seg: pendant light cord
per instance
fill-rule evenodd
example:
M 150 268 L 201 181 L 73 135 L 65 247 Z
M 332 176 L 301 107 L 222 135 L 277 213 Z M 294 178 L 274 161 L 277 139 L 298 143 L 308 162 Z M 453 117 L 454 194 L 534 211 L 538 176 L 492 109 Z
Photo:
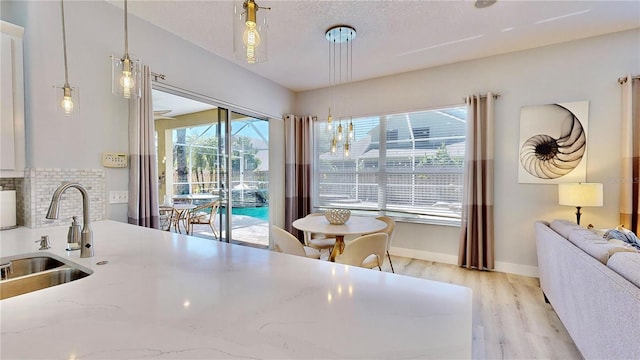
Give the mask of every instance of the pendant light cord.
M 128 11 L 127 0 L 124 0 L 124 15 L 125 19 L 124 23 L 125 37 L 125 55 L 128 55 Z
M 342 52 L 342 43 L 341 43 L 338 50 L 339 50 L 339 60 L 338 64 L 339 66 L 338 70 L 339 76 L 339 83 L 343 88 L 342 71 L 342 57 L 343 59 Z M 344 101 L 340 101 L 339 121 L 341 125 L 341 120 L 344 110 Z M 339 38 L 341 42 L 343 38 L 342 33 L 342 28 L 340 28 L 339 31 Z M 345 92 L 342 88 L 341 93 Z
M 346 82 L 349 83 L 351 82 L 351 59 L 352 55 L 351 44 L 351 30 L 349 30 L 349 34 L 347 38 L 346 47 L 346 62 L 345 66 L 346 72 Z M 351 106 L 352 106 L 351 102 L 352 98 L 351 99 L 352 94 L 351 90 L 347 90 L 348 94 L 347 100 L 348 102 L 347 107 L 347 111 L 350 117 L 352 110 Z
M 329 98 L 330 98 L 329 105 L 329 114 L 330 116 L 331 109 L 333 106 L 333 93 L 332 74 L 331 67 L 332 69 L 331 62 L 331 48 L 332 44 L 333 43 L 329 42 L 328 61 L 329 66 L 328 68 L 329 88 L 329 93 L 330 91 Z
M 65 74 L 65 82 L 64 87 L 69 87 L 68 78 L 67 54 L 66 39 L 65 21 L 64 10 L 64 5 L 63 0 L 61 0 L 61 5 L 62 23 L 63 45 L 64 60 Z
M 336 86 L 337 82 L 336 73 L 336 43 L 335 36 L 332 42 L 333 46 L 333 68 L 332 70 L 333 74 L 332 95 L 332 99 L 334 111 L 334 115 L 338 114 L 336 95 Z

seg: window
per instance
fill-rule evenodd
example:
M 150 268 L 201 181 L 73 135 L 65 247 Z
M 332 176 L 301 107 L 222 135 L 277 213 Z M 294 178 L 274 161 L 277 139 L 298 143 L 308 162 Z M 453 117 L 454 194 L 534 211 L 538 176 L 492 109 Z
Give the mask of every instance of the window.
M 355 138 L 351 141 L 349 156 L 338 150 L 334 155 L 330 153 L 331 134 L 323 121 L 316 122 L 315 137 L 314 195 L 313 202 L 315 208 L 348 208 L 354 210 L 382 212 L 389 215 L 411 221 L 450 224 L 459 224 L 461 210 L 464 154 L 465 148 L 466 106 L 460 106 L 423 111 L 353 119 Z

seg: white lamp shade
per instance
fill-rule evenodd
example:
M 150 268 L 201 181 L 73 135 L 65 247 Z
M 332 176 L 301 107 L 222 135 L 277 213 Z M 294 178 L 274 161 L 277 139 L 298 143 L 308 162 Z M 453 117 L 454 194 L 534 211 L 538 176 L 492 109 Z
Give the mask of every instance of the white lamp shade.
M 603 184 L 599 183 L 560 183 L 558 187 L 559 204 L 563 205 L 580 207 L 591 206 L 595 207 L 599 206 L 603 206 Z

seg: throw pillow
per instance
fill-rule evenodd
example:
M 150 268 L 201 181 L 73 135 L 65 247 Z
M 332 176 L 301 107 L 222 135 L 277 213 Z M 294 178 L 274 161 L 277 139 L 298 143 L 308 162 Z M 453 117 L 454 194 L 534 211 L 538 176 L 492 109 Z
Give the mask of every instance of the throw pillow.
M 631 231 L 625 228 L 620 225 L 616 229 L 612 229 L 605 232 L 604 239 L 609 240 L 614 239 L 622 241 L 640 250 L 640 239 Z

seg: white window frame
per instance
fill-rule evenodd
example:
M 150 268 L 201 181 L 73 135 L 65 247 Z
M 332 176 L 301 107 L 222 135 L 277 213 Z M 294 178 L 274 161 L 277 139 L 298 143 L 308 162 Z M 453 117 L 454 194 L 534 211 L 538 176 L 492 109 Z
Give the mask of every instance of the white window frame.
M 358 147 L 351 144 L 352 154 L 346 159 L 339 148 L 335 155 L 331 155 L 326 151 L 329 140 L 326 128 L 326 120 L 318 120 L 314 123 L 313 156 L 313 185 L 312 204 L 315 212 L 331 208 L 348 208 L 357 213 L 392 216 L 399 221 L 456 226 L 460 226 L 464 156 L 464 143 L 466 123 L 466 105 L 457 105 L 433 109 L 359 118 L 353 120 L 358 135 L 359 122 L 378 118 L 377 128 L 378 142 L 372 139 L 373 135 L 368 136 L 369 144 L 375 146 L 362 153 L 357 153 Z M 441 114 L 443 119 L 435 122 L 446 127 L 441 121 L 457 121 L 461 124 L 452 125 L 448 135 L 440 135 L 421 124 L 414 125 L 408 120 L 409 136 L 405 138 L 399 137 L 396 145 L 388 148 L 387 137 L 378 135 L 387 133 L 387 119 L 396 119 L 402 116 L 418 116 L 431 112 Z M 437 166 L 423 165 L 421 169 L 417 169 L 417 158 L 431 156 L 435 159 L 433 145 L 425 145 L 429 150 L 415 145 L 424 141 L 442 141 L 442 150 L 446 150 L 446 159 L 452 159 L 450 164 Z M 443 194 L 452 193 L 440 199 L 448 201 L 436 201 L 432 204 L 426 205 L 425 199 L 430 191 Z M 386 166 L 389 161 L 405 162 L 411 168 L 408 173 L 405 166 L 394 172 Z M 352 182 L 340 180 L 332 185 L 329 181 L 321 181 L 320 177 L 326 180 L 330 177 L 343 178 L 353 177 Z M 438 178 L 437 183 L 426 184 L 417 178 L 428 179 L 435 176 Z M 428 133 L 428 138 L 420 137 L 414 139 L 414 129 L 419 129 L 421 134 Z M 409 195 L 407 204 L 399 204 L 398 199 L 405 194 Z M 367 194 L 366 187 L 376 186 L 376 196 L 369 195 L 375 191 L 370 189 Z M 331 164 L 334 170 L 321 172 L 327 164 Z M 402 173 L 408 178 L 410 182 L 402 182 Z M 400 189 L 394 199 L 394 189 Z M 372 176 L 376 178 L 376 183 L 369 180 Z M 362 131 L 355 141 L 363 137 Z M 376 201 L 367 201 L 369 197 L 373 197 Z M 387 161 L 381 161 L 380 156 L 384 156 Z M 372 165 L 371 160 L 377 160 L 377 164 Z M 439 199 L 436 194 L 429 199 Z M 398 129 L 392 129 L 393 133 L 398 134 Z M 450 112 L 455 112 L 457 116 L 452 116 Z M 332 186 L 338 188 L 327 191 Z M 400 181 L 391 181 L 394 177 Z M 455 147 L 454 155 L 450 152 Z M 443 181 L 452 182 L 445 185 Z M 342 166 L 343 171 L 337 170 Z

